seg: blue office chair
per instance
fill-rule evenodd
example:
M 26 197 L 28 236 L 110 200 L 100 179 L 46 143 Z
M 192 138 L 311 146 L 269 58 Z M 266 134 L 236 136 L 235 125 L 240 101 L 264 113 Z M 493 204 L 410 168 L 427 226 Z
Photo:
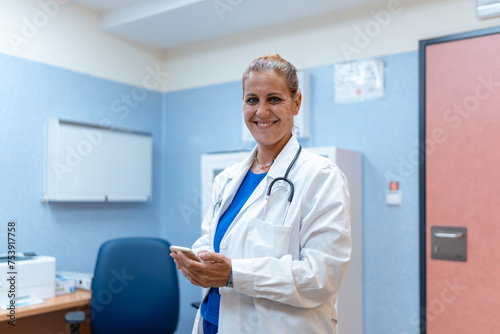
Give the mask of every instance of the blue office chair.
M 92 334 L 136 334 L 173 333 L 177 326 L 179 311 L 179 296 L 178 281 L 175 263 L 170 256 L 169 243 L 165 240 L 154 238 L 121 238 L 108 241 L 101 245 L 97 259 L 92 287 L 92 295 L 90 307 L 90 325 Z M 79 333 L 79 323 L 85 322 L 85 314 L 81 311 L 66 313 L 66 319 L 71 325 L 71 333 Z

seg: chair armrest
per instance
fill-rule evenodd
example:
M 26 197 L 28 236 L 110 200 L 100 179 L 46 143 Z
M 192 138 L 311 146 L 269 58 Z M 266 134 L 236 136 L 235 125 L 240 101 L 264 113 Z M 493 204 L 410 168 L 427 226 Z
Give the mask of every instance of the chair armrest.
M 74 312 L 69 312 L 65 314 L 65 319 L 67 323 L 72 324 L 79 324 L 85 322 L 86 319 L 85 312 L 81 311 L 72 311 Z

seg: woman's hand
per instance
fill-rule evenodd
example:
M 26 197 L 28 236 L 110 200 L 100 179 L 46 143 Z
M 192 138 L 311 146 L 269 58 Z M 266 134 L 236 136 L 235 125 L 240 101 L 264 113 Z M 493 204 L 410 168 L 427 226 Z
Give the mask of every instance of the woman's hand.
M 206 288 L 213 287 L 221 287 L 226 286 L 228 280 L 232 269 L 231 260 L 225 256 L 219 253 L 204 251 L 199 251 L 198 256 L 205 262 L 201 263 L 190 259 L 181 252 L 172 252 L 170 255 L 174 260 L 179 270 L 192 284 Z

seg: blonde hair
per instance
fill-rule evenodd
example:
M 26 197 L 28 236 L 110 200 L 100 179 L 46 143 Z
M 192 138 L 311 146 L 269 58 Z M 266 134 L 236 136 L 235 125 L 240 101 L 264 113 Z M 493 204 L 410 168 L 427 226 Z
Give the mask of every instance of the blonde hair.
M 243 74 L 242 85 L 243 92 L 244 90 L 246 80 L 249 76 L 251 72 L 273 71 L 280 75 L 284 78 L 286 82 L 291 95 L 292 99 L 295 99 L 299 90 L 298 83 L 297 71 L 294 65 L 287 61 L 277 54 L 273 54 L 275 55 L 271 55 L 260 57 L 254 60 L 248 65 Z

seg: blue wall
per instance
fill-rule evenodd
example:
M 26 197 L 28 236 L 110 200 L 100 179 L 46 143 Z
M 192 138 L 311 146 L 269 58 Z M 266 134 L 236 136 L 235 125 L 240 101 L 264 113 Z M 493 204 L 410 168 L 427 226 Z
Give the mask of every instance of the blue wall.
M 99 244 L 110 238 L 134 235 L 162 236 L 173 244 L 190 245 L 200 234 L 200 155 L 209 152 L 249 148 L 241 140 L 241 83 L 235 82 L 163 94 L 148 92 L 146 99 L 130 110 L 126 117 L 112 104 L 124 94 L 131 94 L 133 87 L 87 76 L 9 56 L 0 55 L 0 184 L 0 221 L 18 220 L 18 251 L 29 251 L 56 256 L 58 269 L 92 271 Z M 312 96 L 311 129 L 315 146 L 335 146 L 360 151 L 363 155 L 363 189 L 365 297 L 365 333 L 419 333 L 415 320 L 418 315 L 418 168 L 411 158 L 417 150 L 418 126 L 418 52 L 411 52 L 382 57 L 386 66 L 386 97 L 380 100 L 346 105 L 333 104 L 333 65 L 308 69 L 311 74 Z M 42 192 L 43 124 L 49 116 L 97 124 L 106 119 L 114 126 L 151 132 L 154 137 L 154 170 L 153 201 L 149 203 L 77 203 L 41 204 Z M 189 333 L 196 312 L 189 304 L 200 299 L 200 291 L 180 276 L 182 306 L 178 333 Z M 403 192 L 403 205 L 399 207 L 386 207 L 385 198 L 389 175 L 398 181 Z
M 131 94 L 132 87 L 5 55 L 0 55 L 0 186 L 0 210 L 1 234 L 6 232 L 5 224 L 10 219 L 17 219 L 17 252 L 30 251 L 56 257 L 58 269 L 77 271 L 93 271 L 98 248 L 103 241 L 116 237 L 136 235 L 158 236 L 162 222 L 161 196 L 163 188 L 159 182 L 153 185 L 153 201 L 149 203 L 126 204 L 122 203 L 60 203 L 42 204 L 43 184 L 43 129 L 45 120 L 50 117 L 98 124 L 103 120 L 114 126 L 152 132 L 154 140 L 154 178 L 159 180 L 161 173 L 161 122 L 162 94 L 148 92 L 144 100 L 126 114 L 114 101 L 121 98 L 122 94 Z M 0 254 L 6 252 L 5 244 L 6 238 L 2 237 Z
M 313 97 L 313 130 L 315 146 L 331 145 L 363 152 L 363 213 L 365 313 L 365 333 L 398 333 L 419 333 L 414 320 L 419 308 L 419 291 L 418 234 L 419 230 L 418 193 L 418 167 L 402 169 L 402 164 L 406 167 L 411 162 L 411 154 L 418 151 L 418 56 L 417 51 L 380 58 L 385 62 L 386 98 L 376 101 L 344 105 L 333 104 L 333 71 L 331 66 L 311 70 L 313 81 L 312 87 Z M 389 183 L 385 176 L 390 176 L 398 182 L 403 193 L 403 205 L 399 207 L 388 207 L 385 203 L 385 194 L 389 187 Z

